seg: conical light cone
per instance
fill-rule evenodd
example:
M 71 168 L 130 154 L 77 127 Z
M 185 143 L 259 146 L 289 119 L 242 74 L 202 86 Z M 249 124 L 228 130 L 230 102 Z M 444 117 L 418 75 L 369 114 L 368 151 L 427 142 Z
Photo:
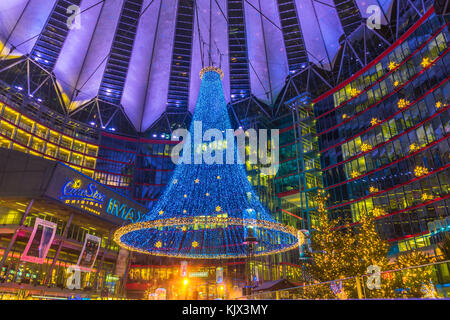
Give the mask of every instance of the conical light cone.
M 115 233 L 115 240 L 122 246 L 130 250 L 157 255 L 187 258 L 235 258 L 246 257 L 248 248 L 246 242 L 251 239 L 256 242 L 254 249 L 255 256 L 286 251 L 297 246 L 296 229 L 276 223 L 262 203 L 248 180 L 244 166 L 239 164 L 236 143 L 226 144 L 226 131 L 232 132 L 221 82 L 220 71 L 211 67 L 203 73 L 198 99 L 190 130 L 190 140 L 185 138 L 183 146 L 184 162 L 177 164 L 172 177 L 161 197 L 149 213 L 140 222 L 123 227 Z M 201 137 L 211 129 L 216 129 L 216 134 L 224 135 L 222 140 L 216 136 L 215 140 L 197 144 L 196 137 Z M 223 160 L 213 164 L 197 163 L 200 155 L 204 157 L 207 152 Z M 226 163 L 226 152 L 232 151 L 233 164 Z

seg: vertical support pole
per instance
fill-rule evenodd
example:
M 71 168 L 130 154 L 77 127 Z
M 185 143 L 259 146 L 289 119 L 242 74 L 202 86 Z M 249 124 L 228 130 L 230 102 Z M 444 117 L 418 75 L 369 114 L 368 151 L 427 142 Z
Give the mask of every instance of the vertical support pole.
M 354 279 L 356 279 L 356 283 L 357 289 L 358 299 L 363 299 L 362 289 L 361 284 L 361 280 L 359 276 L 358 276 Z
M 5 262 L 12 248 L 21 229 L 22 228 L 26 218 L 31 210 L 35 200 L 33 198 L 29 203 L 23 216 L 19 224 L 19 226 L 14 233 L 9 243 L 7 248 L 6 248 L 3 256 L 1 261 L 0 262 L 0 270 L 2 269 Z
M 47 275 L 45 281 L 44 280 L 44 285 L 47 285 L 50 279 L 51 279 L 51 275 L 57 260 L 58 260 L 64 241 L 67 237 L 68 230 L 72 222 L 72 221 L 74 214 L 75 213 L 71 213 L 71 214 L 63 232 L 58 248 Z

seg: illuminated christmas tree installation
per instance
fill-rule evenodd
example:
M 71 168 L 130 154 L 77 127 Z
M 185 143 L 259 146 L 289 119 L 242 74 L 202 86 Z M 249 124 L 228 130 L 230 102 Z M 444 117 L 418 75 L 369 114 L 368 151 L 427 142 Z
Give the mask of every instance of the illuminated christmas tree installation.
M 218 139 L 199 146 L 194 143 L 198 128 L 194 129 L 196 122 L 201 121 L 201 136 L 209 129 L 217 129 L 224 132 L 231 127 L 221 82 L 222 71 L 214 67 L 203 68 L 200 74 L 202 81 L 195 111 L 190 129 L 192 144 L 185 140 L 182 158 L 190 154 L 190 165 L 187 161 L 177 164 L 171 180 L 160 198 L 151 211 L 139 222 L 122 227 L 115 232 L 114 239 L 119 245 L 130 250 L 160 256 L 207 259 L 240 258 L 247 258 L 247 247 L 245 240 L 254 235 L 257 240 L 253 253 L 257 256 L 282 252 L 293 249 L 298 245 L 297 232 L 294 228 L 277 223 L 262 204 L 247 178 L 244 166 L 237 163 L 238 156 L 236 142 L 231 146 Z M 212 147 L 216 150 L 230 148 L 234 149 L 234 164 L 226 164 L 226 152 L 223 152 L 223 163 L 205 164 L 195 164 L 195 156 Z

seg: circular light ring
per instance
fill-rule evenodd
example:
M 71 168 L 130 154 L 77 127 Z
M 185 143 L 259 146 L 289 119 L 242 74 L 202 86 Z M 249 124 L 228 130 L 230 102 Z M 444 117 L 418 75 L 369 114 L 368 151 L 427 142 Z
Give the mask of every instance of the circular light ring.
M 195 254 L 173 253 L 167 253 L 149 249 L 147 250 L 131 246 L 125 243 L 121 239 L 123 235 L 136 231 L 150 229 L 156 229 L 162 227 L 171 227 L 192 225 L 204 222 L 206 224 L 225 224 L 239 226 L 246 226 L 251 225 L 258 228 L 277 231 L 286 234 L 290 235 L 297 239 L 297 230 L 293 227 L 284 225 L 274 222 L 263 220 L 232 218 L 227 218 L 207 217 L 202 221 L 197 217 L 187 217 L 185 218 L 174 218 L 148 221 L 135 223 L 124 226 L 116 230 L 114 234 L 114 241 L 120 246 L 128 250 L 140 253 L 149 254 L 156 256 L 196 259 L 223 259 L 246 258 L 248 254 Z M 262 256 L 285 252 L 294 249 L 298 246 L 298 241 L 292 241 L 294 242 L 280 248 L 255 253 L 254 256 Z
M 207 72 L 213 71 L 218 73 L 221 77 L 221 80 L 223 80 L 224 75 L 222 70 L 220 68 L 212 66 L 210 66 L 203 68 L 200 72 L 200 79 L 202 79 L 204 74 Z

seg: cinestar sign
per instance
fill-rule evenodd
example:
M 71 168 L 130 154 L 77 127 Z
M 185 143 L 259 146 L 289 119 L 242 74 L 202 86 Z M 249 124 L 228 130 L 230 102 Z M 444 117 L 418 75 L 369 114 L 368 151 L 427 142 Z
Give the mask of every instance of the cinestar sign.
M 99 192 L 94 184 L 89 184 L 86 188 L 82 188 L 82 184 L 81 180 L 71 180 L 65 184 L 62 190 L 62 196 L 59 198 L 62 200 L 68 200 L 66 199 L 72 200 L 74 199 L 79 200 L 83 200 L 87 202 L 94 202 L 102 205 L 105 199 L 105 195 Z
M 140 221 L 142 215 L 140 211 L 138 211 L 131 207 L 129 207 L 125 204 L 123 204 L 116 200 L 112 198 L 111 198 L 108 205 L 107 209 L 107 213 L 113 215 L 114 215 L 124 220 L 128 220 L 134 223 Z

